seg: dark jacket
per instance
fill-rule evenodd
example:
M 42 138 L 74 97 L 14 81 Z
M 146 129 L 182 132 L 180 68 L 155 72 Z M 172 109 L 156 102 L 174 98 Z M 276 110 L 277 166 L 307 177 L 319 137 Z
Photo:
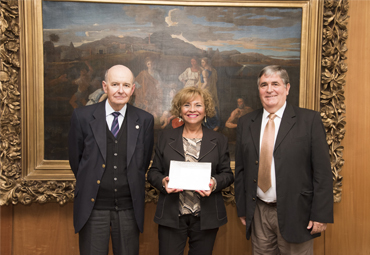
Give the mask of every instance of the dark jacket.
M 74 225 L 76 233 L 80 231 L 89 218 L 95 203 L 99 187 L 99 184 L 105 170 L 106 162 L 107 146 L 105 101 L 100 103 L 75 109 L 72 115 L 69 136 L 69 160 L 71 168 L 76 178 L 76 184 L 74 204 Z M 129 183 L 135 216 L 138 227 L 141 232 L 143 231 L 145 196 L 145 174 L 150 162 L 153 144 L 153 129 L 154 121 L 152 115 L 127 103 L 127 110 L 125 118 L 127 118 L 127 178 Z
M 310 220 L 325 223 L 333 223 L 333 195 L 332 176 L 329 155 L 329 149 L 326 140 L 325 131 L 319 113 L 314 111 L 297 107 L 287 104 L 280 125 L 275 144 L 274 152 L 276 180 L 277 206 L 278 221 L 281 234 L 286 241 L 294 243 L 301 243 L 316 237 L 321 234 L 311 235 L 307 227 Z M 256 206 L 258 175 L 260 132 L 263 112 L 262 108 L 240 118 L 237 127 L 237 138 L 235 178 L 235 189 L 238 217 L 246 216 L 247 239 L 251 233 L 251 226 Z
M 202 138 L 199 162 L 212 162 L 212 167 L 211 176 L 215 178 L 217 182 L 216 190 L 213 191 L 209 197 L 201 197 L 200 201 L 201 205 L 200 221 L 202 230 L 207 229 L 217 228 L 227 223 L 226 210 L 222 196 L 221 191 L 233 183 L 234 178 L 230 167 L 230 163 L 227 138 L 223 135 L 207 128 L 203 127 L 203 138 Z M 169 175 L 169 166 L 171 160 L 181 161 L 185 161 L 182 138 L 183 126 L 178 128 L 162 132 L 158 139 L 158 143 L 156 147 L 153 163 L 148 173 L 148 181 L 155 187 L 161 191 L 158 202 L 154 220 L 158 224 L 174 228 L 179 228 L 179 193 L 168 194 L 162 186 L 162 179 Z

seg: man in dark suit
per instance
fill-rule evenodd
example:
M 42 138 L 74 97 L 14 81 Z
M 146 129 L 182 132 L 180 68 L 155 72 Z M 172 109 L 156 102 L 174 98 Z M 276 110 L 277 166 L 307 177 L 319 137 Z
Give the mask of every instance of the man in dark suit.
M 74 222 L 75 232 L 79 234 L 80 254 L 108 255 L 109 238 L 112 237 L 113 250 L 114 254 L 135 255 L 139 254 L 139 233 L 143 231 L 145 194 L 145 174 L 150 162 L 153 144 L 153 125 L 154 121 L 152 115 L 127 103 L 134 92 L 135 87 L 133 74 L 126 66 L 116 65 L 107 70 L 102 86 L 108 98 L 100 103 L 75 109 L 71 119 L 71 128 L 69 134 L 69 161 L 76 180 L 74 207 Z
M 319 236 L 326 228 L 327 223 L 333 223 L 333 207 L 332 178 L 328 146 L 326 142 L 325 131 L 319 113 L 287 104 L 286 100 L 290 88 L 289 77 L 286 71 L 279 66 L 266 66 L 260 73 L 258 80 L 259 95 L 263 108 L 247 114 L 239 119 L 237 130 L 237 139 L 235 175 L 235 191 L 238 215 L 241 221 L 246 227 L 246 235 L 248 240 L 252 235 L 252 242 L 253 254 L 313 254 L 313 238 Z

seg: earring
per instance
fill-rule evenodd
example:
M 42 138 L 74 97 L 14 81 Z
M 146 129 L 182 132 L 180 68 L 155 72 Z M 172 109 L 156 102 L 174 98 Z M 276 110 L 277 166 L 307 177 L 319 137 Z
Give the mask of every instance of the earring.
M 207 123 L 207 120 L 205 115 L 204 122 Z
M 180 122 L 184 121 L 183 120 L 181 116 L 178 117 L 179 121 Z

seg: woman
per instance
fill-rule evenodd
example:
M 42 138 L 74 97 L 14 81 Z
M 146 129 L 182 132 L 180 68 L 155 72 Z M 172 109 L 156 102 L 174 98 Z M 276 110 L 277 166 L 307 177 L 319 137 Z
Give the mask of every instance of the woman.
M 200 75 L 202 70 L 198 63 L 197 59 L 196 58 L 192 58 L 191 61 L 191 67 L 189 67 L 178 77 L 180 81 L 184 84 L 184 87 L 190 87 L 188 86 L 196 87 L 199 85 L 200 81 Z
M 230 163 L 227 138 L 223 135 L 206 128 L 202 124 L 206 116 L 211 118 L 214 113 L 214 107 L 212 98 L 208 91 L 200 88 L 188 87 L 178 92 L 173 99 L 171 113 L 183 119 L 184 125 L 180 127 L 162 132 L 159 137 L 152 166 L 148 173 L 148 181 L 161 192 L 157 206 L 154 220 L 158 225 L 159 255 L 170 255 L 183 254 L 187 239 L 189 237 L 189 254 L 207 255 L 212 253 L 214 243 L 219 227 L 227 223 L 227 217 L 221 191 L 233 183 L 234 178 L 230 168 Z M 212 166 L 209 190 L 184 190 L 168 187 L 169 177 L 169 166 L 171 160 L 197 162 L 210 162 Z
M 216 84 L 218 79 L 217 75 L 217 71 L 211 66 L 210 60 L 206 57 L 205 57 L 201 59 L 201 63 L 203 70 L 200 77 L 200 82 L 201 88 L 206 89 L 209 91 L 214 101 L 215 109 L 216 113 L 215 114 L 212 118 L 209 118 L 205 124 L 205 126 L 216 131 L 218 130 L 220 125 L 219 110 L 219 103 L 217 89 L 217 84 Z
M 161 85 L 162 81 L 160 76 L 158 72 L 154 68 L 153 62 L 151 58 L 147 57 L 145 60 L 145 64 L 147 69 L 140 72 L 136 78 L 135 81 L 138 85 L 135 92 L 135 106 L 136 106 L 149 112 L 154 115 L 155 118 L 162 115 L 162 94 Z

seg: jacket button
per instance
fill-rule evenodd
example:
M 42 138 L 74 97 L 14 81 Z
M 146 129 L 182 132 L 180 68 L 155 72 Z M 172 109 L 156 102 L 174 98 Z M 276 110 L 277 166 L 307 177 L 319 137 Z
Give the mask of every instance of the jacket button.
M 251 199 L 254 201 L 257 199 L 253 198 Z
M 257 182 L 255 178 L 253 181 L 255 184 Z
M 255 162 L 256 165 L 259 163 L 257 159 Z
M 95 202 L 95 199 L 93 198 L 91 198 L 91 202 Z
M 105 168 L 105 164 L 102 164 L 102 167 Z
M 97 184 L 100 184 L 100 180 L 97 180 Z

